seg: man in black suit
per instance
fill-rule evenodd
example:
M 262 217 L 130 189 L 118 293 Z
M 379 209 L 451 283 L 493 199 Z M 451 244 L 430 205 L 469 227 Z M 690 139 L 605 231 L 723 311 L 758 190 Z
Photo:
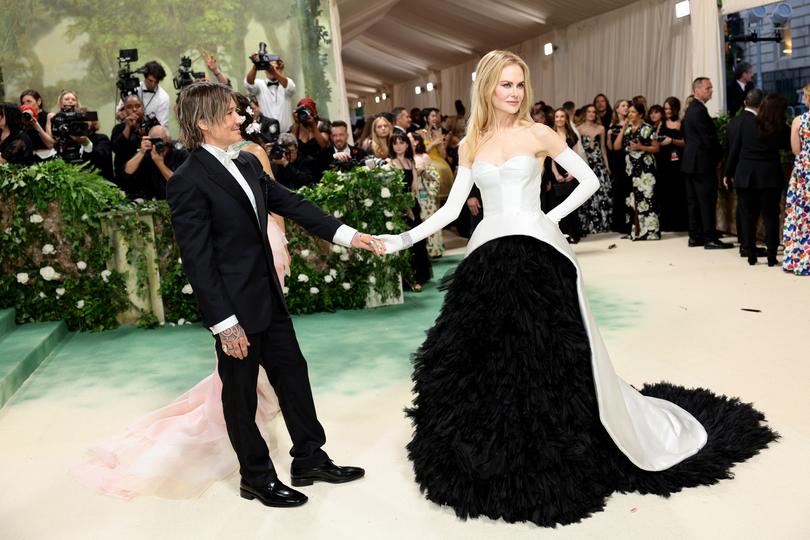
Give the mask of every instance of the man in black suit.
M 241 141 L 239 127 L 244 119 L 237 113 L 230 87 L 204 80 L 183 88 L 177 108 L 182 140 L 191 152 L 188 159 L 167 182 L 167 193 L 175 236 L 180 249 L 184 270 L 196 296 L 205 325 L 214 333 L 219 375 L 223 383 L 222 400 L 227 430 L 240 464 L 240 496 L 249 499 L 257 498 L 267 506 L 289 507 L 304 504 L 308 497 L 280 482 L 255 421 L 257 402 L 256 384 L 260 364 L 264 368 L 275 390 L 292 442 L 292 486 L 311 485 L 315 480 L 341 484 L 364 476 L 362 468 L 336 466 L 321 448 L 325 442 L 325 433 L 317 418 L 305 361 L 298 344 L 274 266 L 273 258 L 266 233 L 268 212 L 276 213 L 299 223 L 316 236 L 341 244 L 376 251 L 378 241 L 345 225 L 300 196 L 267 177 L 255 156 L 229 148 Z
M 367 153 L 358 147 L 348 144 L 348 126 L 345 121 L 337 120 L 331 123 L 330 130 L 330 140 L 332 147 L 331 149 L 333 164 L 338 163 L 361 162 L 367 157 Z
M 406 134 L 411 127 L 411 119 L 409 111 L 403 107 L 396 107 L 390 112 L 394 119 L 393 126 L 393 133 L 397 133 Z
M 699 77 L 693 81 L 692 89 L 695 98 L 686 111 L 682 125 L 685 142 L 685 146 L 681 163 L 681 171 L 685 174 L 689 217 L 689 237 L 688 246 L 693 247 L 702 246 L 706 249 L 726 249 L 734 246 L 719 241 L 716 226 L 717 182 L 717 168 L 722 151 L 716 129 L 705 105 L 712 98 L 713 89 L 711 81 L 705 77 Z
M 744 105 L 744 100 L 748 91 L 754 89 L 753 76 L 753 69 L 752 65 L 746 62 L 739 62 L 734 69 L 734 74 L 735 80 L 731 81 L 727 84 L 727 111 L 730 116 L 735 116 Z

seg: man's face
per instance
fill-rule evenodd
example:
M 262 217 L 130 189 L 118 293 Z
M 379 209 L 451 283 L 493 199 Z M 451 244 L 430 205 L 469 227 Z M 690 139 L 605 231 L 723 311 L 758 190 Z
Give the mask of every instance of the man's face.
M 144 79 L 144 84 L 146 89 L 151 91 L 155 91 L 157 89 L 159 82 L 157 78 L 153 75 L 147 75 Z
M 204 120 L 200 120 L 198 124 L 201 129 L 203 129 L 205 142 L 212 145 L 223 149 L 242 140 L 240 127 L 245 118 L 237 113 L 236 104 L 231 98 L 226 114 L 220 121 L 213 125 L 208 125 Z
M 331 127 L 331 139 L 332 143 L 336 149 L 341 150 L 345 149 L 347 145 L 348 137 L 347 128 L 341 126 L 337 127 Z
M 713 93 L 713 87 L 711 81 L 707 79 L 703 81 L 702 85 L 699 85 L 694 91 L 694 96 L 704 102 L 708 102 L 711 98 Z
M 410 115 L 408 111 L 402 111 L 396 118 L 397 125 L 402 128 L 408 130 L 411 126 L 411 119 Z
M 752 81 L 754 77 L 754 73 L 753 68 L 742 73 L 740 80 L 742 83 L 747 84 Z
M 607 107 L 607 103 L 606 99 L 602 96 L 600 96 L 596 98 L 595 103 L 596 110 L 599 112 L 603 112 L 605 111 Z

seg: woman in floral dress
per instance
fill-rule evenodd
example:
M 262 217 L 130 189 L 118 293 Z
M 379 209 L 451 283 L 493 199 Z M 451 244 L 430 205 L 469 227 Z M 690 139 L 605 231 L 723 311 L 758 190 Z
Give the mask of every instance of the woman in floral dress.
M 783 271 L 805 276 L 810 275 L 810 113 L 805 113 L 795 118 L 791 127 L 791 147 L 796 156 L 793 172 L 789 184 L 786 197 L 785 220 L 783 238 L 784 250 Z M 803 101 L 810 108 L 810 83 L 803 88 Z
M 599 179 L 600 183 L 599 190 L 578 210 L 583 230 L 586 234 L 605 232 L 610 230 L 612 214 L 612 181 L 606 153 L 606 134 L 605 127 L 598 120 L 596 109 L 594 105 L 587 105 L 584 112 L 584 121 L 577 126 L 582 139 L 582 144 L 590 167 Z
M 631 240 L 660 240 L 660 226 L 655 197 L 655 159 L 653 154 L 659 152 L 659 143 L 653 139 L 654 131 L 652 126 L 643 120 L 646 111 L 642 103 L 632 103 L 628 109 L 627 119 L 614 143 L 614 149 L 618 150 L 624 148 L 626 155 L 626 172 L 631 181 L 631 192 L 626 202 L 629 210 L 630 236 Z

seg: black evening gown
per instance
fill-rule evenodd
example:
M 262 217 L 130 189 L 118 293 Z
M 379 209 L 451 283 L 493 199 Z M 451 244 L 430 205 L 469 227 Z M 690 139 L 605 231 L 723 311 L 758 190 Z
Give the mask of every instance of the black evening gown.
M 662 146 L 656 157 L 657 163 L 656 185 L 659 195 L 658 199 L 661 230 L 666 231 L 679 232 L 688 230 L 688 210 L 685 179 L 680 171 L 680 160 L 684 149 L 672 145 Z M 678 139 L 683 139 L 682 130 L 669 128 L 663 123 L 658 134 L 662 137 L 668 137 Z
M 421 285 L 429 281 L 432 277 L 432 263 L 427 248 L 427 240 L 421 240 L 409 248 L 411 255 L 411 267 L 413 274 L 411 283 Z M 406 217 L 406 223 L 410 229 L 422 223 L 421 214 L 421 209 L 418 199 L 414 196 L 414 205 L 411 210 L 414 218 Z M 413 180 L 414 169 L 403 169 L 405 189 L 407 193 L 411 193 L 411 184 Z

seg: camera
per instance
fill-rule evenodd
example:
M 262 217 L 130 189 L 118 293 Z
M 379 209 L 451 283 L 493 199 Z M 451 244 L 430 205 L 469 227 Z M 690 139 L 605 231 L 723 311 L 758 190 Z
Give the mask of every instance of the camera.
M 295 109 L 294 113 L 297 119 L 299 124 L 306 124 L 314 116 L 308 107 L 302 105 Z
M 63 161 L 70 163 L 78 163 L 82 162 L 80 147 L 81 145 L 72 139 L 72 137 L 80 137 L 89 135 L 89 129 L 88 122 L 98 120 L 97 113 L 93 111 L 81 112 L 72 107 L 63 107 L 52 119 L 52 132 L 54 140 L 54 148 Z
M 162 154 L 168 145 L 162 138 L 158 137 L 149 137 L 149 141 L 152 143 L 153 147 L 158 153 Z
M 265 70 L 269 69 L 271 62 L 279 60 L 279 56 L 274 54 L 267 54 L 267 44 L 263 42 L 259 42 L 259 49 L 257 53 L 257 59 L 253 62 L 257 70 Z
M 37 120 L 38 116 L 38 111 L 36 106 L 32 105 L 21 105 L 20 108 L 22 120 L 23 123 L 31 123 Z
M 205 72 L 194 72 L 192 69 L 192 62 L 190 57 L 182 56 L 180 61 L 180 65 L 178 69 L 177 74 L 173 79 L 174 89 L 179 90 L 193 83 L 194 81 L 205 77 Z
M 119 68 L 117 77 L 116 86 L 118 89 L 122 100 L 126 100 L 127 96 L 136 94 L 140 85 L 140 80 L 134 74 L 144 74 L 146 69 L 142 67 L 135 70 L 131 69 L 130 64 L 138 60 L 138 53 L 137 49 L 119 49 L 118 64 Z
M 271 161 L 275 161 L 283 159 L 287 155 L 288 151 L 285 145 L 280 142 L 281 141 L 276 140 L 277 141 L 267 144 L 265 148 Z
M 149 114 L 144 116 L 140 123 L 140 131 L 146 135 L 153 127 L 160 125 L 159 121 L 156 117 L 154 113 Z

